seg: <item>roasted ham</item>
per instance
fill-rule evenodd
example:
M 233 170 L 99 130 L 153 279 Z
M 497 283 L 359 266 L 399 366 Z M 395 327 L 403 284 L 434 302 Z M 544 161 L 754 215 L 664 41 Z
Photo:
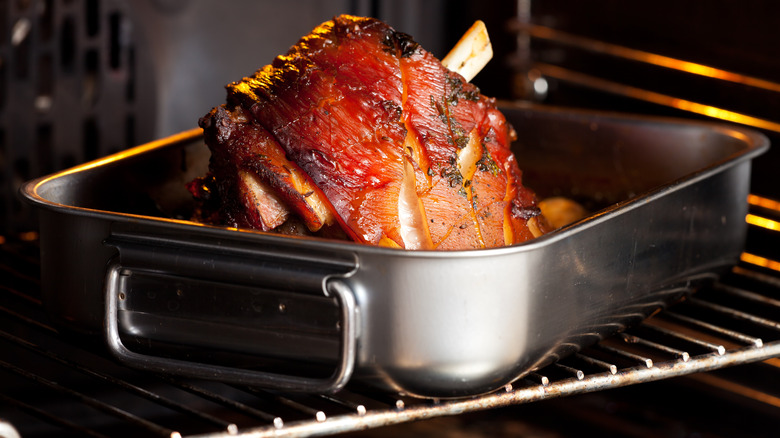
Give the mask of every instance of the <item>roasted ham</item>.
M 192 182 L 189 189 L 203 205 L 202 220 L 238 227 L 347 238 L 362 243 L 410 249 L 463 249 L 497 247 L 522 242 L 547 231 L 533 192 L 521 184 L 521 172 L 509 146 L 516 135 L 494 103 L 459 74 L 451 71 L 410 37 L 375 19 L 341 15 L 314 29 L 283 55 L 245 79 L 227 85 L 227 101 L 199 120 L 212 155 L 209 175 Z

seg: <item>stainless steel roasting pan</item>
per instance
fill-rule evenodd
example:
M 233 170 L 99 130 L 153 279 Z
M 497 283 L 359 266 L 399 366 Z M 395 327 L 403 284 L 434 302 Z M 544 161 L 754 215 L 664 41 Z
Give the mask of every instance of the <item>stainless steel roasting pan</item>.
M 768 140 L 757 132 L 725 125 L 600 113 L 540 106 L 506 104 L 502 109 L 520 136 L 514 147 L 526 183 L 542 197 L 561 195 L 583 202 L 593 215 L 528 243 L 497 249 L 442 252 L 387 249 L 351 243 L 206 226 L 186 220 L 193 204 L 183 184 L 206 171 L 209 154 L 196 129 L 25 184 L 20 193 L 39 210 L 42 286 L 47 311 L 64 331 L 103 335 L 111 352 L 124 363 L 156 371 L 292 391 L 336 391 L 350 380 L 380 385 L 421 397 L 461 397 L 495 390 L 539 367 L 623 329 L 682 296 L 737 261 L 744 241 L 751 160 L 768 148 Z

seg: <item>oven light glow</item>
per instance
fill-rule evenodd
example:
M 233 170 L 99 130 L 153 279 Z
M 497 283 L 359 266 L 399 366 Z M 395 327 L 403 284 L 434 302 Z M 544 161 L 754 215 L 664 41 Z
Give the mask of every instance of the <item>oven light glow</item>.
M 780 202 L 774 200 L 751 194 L 748 197 L 748 203 L 751 205 L 767 209 L 775 210 L 780 212 Z
M 585 87 L 592 88 L 621 96 L 624 96 L 714 118 L 776 132 L 780 132 L 780 123 L 743 114 L 732 111 L 683 99 L 595 77 L 553 65 L 538 62 L 535 67 L 545 76 L 581 85 Z
M 740 259 L 743 262 L 774 270 L 776 271 L 780 271 L 780 262 L 745 252 L 741 254 Z
M 780 83 L 728 71 L 705 65 L 630 48 L 564 32 L 543 26 L 534 25 L 527 29 L 533 37 L 549 40 L 591 51 L 628 59 L 706 77 L 716 78 L 722 80 L 776 92 L 780 92 Z
M 192 128 L 192 129 L 175 134 L 168 137 L 152 141 L 148 143 L 130 148 L 80 165 L 70 169 L 58 173 L 55 177 L 60 177 L 63 175 L 71 174 L 106 165 L 108 163 L 118 161 L 134 155 L 141 154 L 149 150 L 154 149 L 159 147 L 161 143 L 174 143 L 178 141 L 188 141 L 202 136 L 202 128 Z M 37 185 L 38 187 L 44 184 L 51 177 L 41 180 Z
M 780 222 L 762 217 L 751 214 L 746 215 L 746 221 L 748 224 L 757 226 L 768 229 L 774 231 L 780 231 Z
M 590 51 L 604 54 L 705 77 L 709 77 L 780 93 L 780 83 L 723 70 L 709 66 L 604 42 L 560 31 L 542 26 L 535 25 L 525 29 L 534 38 L 544 39 Z M 602 89 L 609 92 L 679 109 L 714 118 L 769 130 L 780 132 L 780 124 L 767 120 L 695 102 L 685 100 L 591 77 L 561 68 L 540 63 L 536 66 L 546 76 L 573 81 L 583 85 Z

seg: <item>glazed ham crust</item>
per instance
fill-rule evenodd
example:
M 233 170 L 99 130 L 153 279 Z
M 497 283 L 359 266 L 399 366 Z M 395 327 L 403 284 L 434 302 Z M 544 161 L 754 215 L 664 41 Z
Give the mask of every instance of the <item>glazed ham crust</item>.
M 203 198 L 209 181 L 220 201 L 209 218 L 222 224 L 266 230 L 280 229 L 287 222 L 302 223 L 309 233 L 342 234 L 356 242 L 410 249 L 458 249 L 494 247 L 523 242 L 546 231 L 533 193 L 521 184 L 521 172 L 508 146 L 516 135 L 492 100 L 482 95 L 477 88 L 449 70 L 408 36 L 375 19 L 340 15 L 301 39 L 290 51 L 243 80 L 227 85 L 227 101 L 199 120 L 211 152 L 210 175 L 189 187 L 196 197 Z

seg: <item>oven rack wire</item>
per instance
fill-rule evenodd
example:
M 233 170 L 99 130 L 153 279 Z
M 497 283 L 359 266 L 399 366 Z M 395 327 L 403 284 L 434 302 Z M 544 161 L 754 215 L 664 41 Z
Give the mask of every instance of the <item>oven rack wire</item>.
M 26 431 L 24 436 L 44 436 L 55 431 L 61 436 L 130 436 L 134 435 L 176 437 L 297 437 L 330 435 L 514 405 L 632 385 L 760 361 L 780 369 L 780 262 L 776 254 L 761 253 L 766 248 L 778 247 L 770 242 L 780 238 L 780 203 L 751 194 L 748 245 L 740 263 L 726 275 L 669 309 L 661 310 L 641 324 L 535 372 L 492 394 L 456 400 L 423 400 L 353 385 L 334 395 L 291 395 L 204 381 L 180 379 L 127 369 L 108 358 L 101 347 L 70 338 L 47 323 L 39 296 L 36 240 L 4 242 L 0 256 L 0 381 L 6 382 L 0 392 L 0 426 Z
M 517 52 L 509 56 L 516 65 L 523 66 L 516 72 L 532 85 L 528 89 L 535 90 L 536 95 L 521 95 L 516 97 L 523 99 L 542 99 L 547 98 L 551 80 L 638 102 L 650 104 L 659 108 L 668 108 L 688 115 L 743 125 L 773 133 L 780 133 L 780 125 L 772 108 L 750 98 L 754 92 L 772 94 L 780 93 L 780 82 L 669 56 L 663 55 L 567 32 L 535 23 L 528 20 L 510 20 L 507 27 L 516 37 L 518 44 Z M 706 102 L 692 90 L 699 90 L 693 84 L 704 86 L 706 80 L 710 84 L 706 91 L 714 94 L 718 90 L 739 90 L 728 95 L 728 102 L 717 105 Z M 585 62 L 561 62 L 561 51 L 584 54 Z M 643 78 L 661 73 L 673 75 L 675 80 L 666 82 L 655 80 L 650 82 Z M 669 84 L 689 84 L 688 93 L 681 93 L 679 89 L 669 89 Z M 733 109 L 746 106 L 742 99 L 750 99 L 752 112 Z M 613 61 L 616 65 L 606 70 L 594 68 L 602 63 L 612 65 Z M 629 67 L 637 70 L 636 79 L 625 72 Z M 539 55 L 533 58 L 529 55 L 533 52 Z M 579 56 L 570 56 L 572 60 Z

